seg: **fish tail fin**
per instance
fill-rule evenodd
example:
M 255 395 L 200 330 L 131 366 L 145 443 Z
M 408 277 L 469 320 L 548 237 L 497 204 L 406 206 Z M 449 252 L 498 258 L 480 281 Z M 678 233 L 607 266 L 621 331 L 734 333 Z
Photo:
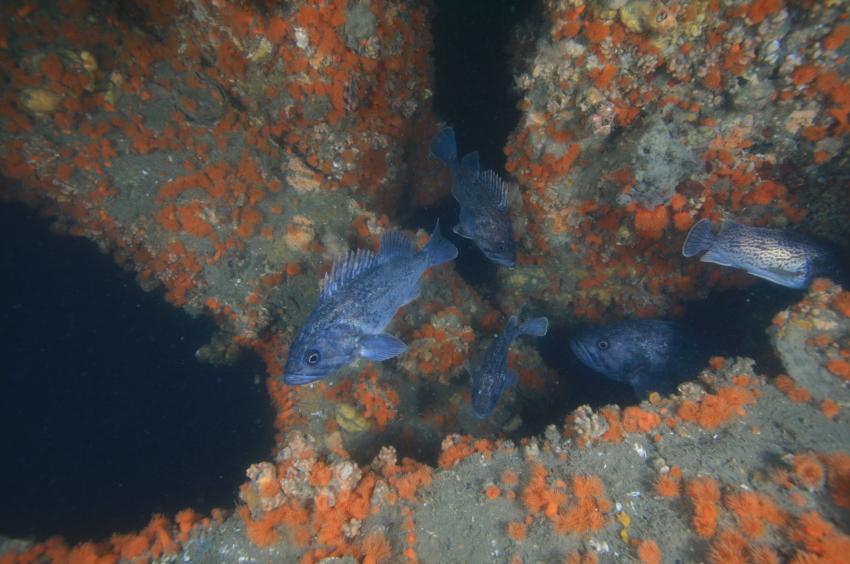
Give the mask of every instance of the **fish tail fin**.
M 440 231 L 438 219 L 428 243 L 425 246 L 422 251 L 428 258 L 429 267 L 436 266 L 452 260 L 458 255 L 458 249 L 447 239 L 443 237 Z
M 686 257 L 692 257 L 704 251 L 709 250 L 716 240 L 716 236 L 713 230 L 710 220 L 706 219 L 702 219 L 695 224 L 690 230 L 687 236 L 682 249 L 682 255 Z
M 454 131 L 452 127 L 447 127 L 441 130 L 431 145 L 431 152 L 438 158 L 450 166 L 456 166 L 458 158 L 457 153 L 457 145 Z
M 526 321 L 519 327 L 519 331 L 521 334 L 541 337 L 546 335 L 548 330 L 548 319 L 545 317 L 541 317 Z

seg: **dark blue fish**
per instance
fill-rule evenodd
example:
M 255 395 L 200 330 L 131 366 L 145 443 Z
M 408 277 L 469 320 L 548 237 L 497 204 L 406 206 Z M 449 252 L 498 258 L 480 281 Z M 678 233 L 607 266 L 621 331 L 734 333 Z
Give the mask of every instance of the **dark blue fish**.
M 684 243 L 682 253 L 686 258 L 704 252 L 700 261 L 742 269 L 753 275 L 787 287 L 800 289 L 808 287 L 814 277 L 826 274 L 833 259 L 828 251 L 814 241 L 789 231 L 748 226 L 729 221 L 722 222 L 716 232 L 709 220 L 703 219 L 692 227 Z
M 519 326 L 517 316 L 511 316 L 503 332 L 496 337 L 490 345 L 478 369 L 472 372 L 471 385 L 472 409 L 476 418 L 483 419 L 489 417 L 504 391 L 516 385 L 518 378 L 516 374 L 508 368 L 508 351 L 514 339 L 521 335 L 545 336 L 548 329 L 548 319 L 543 317 L 530 320 Z
M 407 347 L 402 341 L 383 331 L 399 308 L 417 298 L 420 292 L 420 277 L 428 268 L 453 260 L 457 255 L 457 249 L 441 235 L 438 221 L 428 242 L 420 252 L 415 252 L 408 239 L 399 232 L 386 232 L 381 240 L 380 255 L 362 249 L 351 253 L 343 260 L 335 264 L 331 272 L 325 275 L 317 304 L 290 348 L 284 374 L 285 383 L 291 385 L 306 384 L 320 379 L 349 364 L 359 356 L 376 361 L 386 360 L 402 353 Z
M 673 392 L 678 383 L 692 376 L 699 369 L 702 358 L 695 340 L 678 323 L 662 320 L 631 320 L 588 330 L 570 341 L 570 348 L 582 363 L 610 379 L 630 384 L 639 398 L 644 400 L 652 390 L 664 394 Z
M 460 222 L 453 230 L 459 235 L 473 240 L 489 260 L 508 267 L 513 267 L 516 263 L 516 249 L 508 205 L 507 187 L 498 174 L 491 170 L 480 172 L 479 157 L 477 151 L 467 154 L 458 162 L 457 147 L 454 131 L 451 127 L 443 129 L 432 143 L 432 153 L 449 166 L 452 176 L 452 194 L 460 205 Z

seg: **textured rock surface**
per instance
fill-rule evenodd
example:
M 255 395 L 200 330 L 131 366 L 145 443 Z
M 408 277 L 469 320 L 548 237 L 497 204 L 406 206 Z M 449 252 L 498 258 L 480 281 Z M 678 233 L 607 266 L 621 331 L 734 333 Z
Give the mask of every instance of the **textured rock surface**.
M 844 2 L 806 6 L 780 2 L 584 2 L 580 0 L 544 1 L 542 24 L 518 34 L 516 85 L 524 95 L 520 105 L 523 115 L 506 148 L 508 171 L 515 175 L 521 189 L 520 229 L 527 273 L 502 272 L 501 304 L 509 310 L 518 296 L 530 294 L 569 320 L 575 316 L 589 318 L 668 314 L 684 299 L 702 296 L 713 287 L 741 283 L 743 279 L 718 275 L 716 268 L 682 260 L 679 252 L 687 229 L 701 217 L 733 219 L 751 224 L 784 227 L 819 234 L 838 242 L 847 240 L 847 225 L 840 218 L 850 210 L 846 195 L 849 85 L 844 67 L 847 28 L 839 22 L 848 11 Z

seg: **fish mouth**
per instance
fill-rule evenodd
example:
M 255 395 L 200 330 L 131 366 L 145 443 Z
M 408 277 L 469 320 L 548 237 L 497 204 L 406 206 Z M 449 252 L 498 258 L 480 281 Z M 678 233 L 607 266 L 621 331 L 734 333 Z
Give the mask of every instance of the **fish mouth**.
M 294 372 L 284 372 L 283 380 L 286 385 L 295 386 L 311 383 L 319 379 L 321 377 L 313 375 Z

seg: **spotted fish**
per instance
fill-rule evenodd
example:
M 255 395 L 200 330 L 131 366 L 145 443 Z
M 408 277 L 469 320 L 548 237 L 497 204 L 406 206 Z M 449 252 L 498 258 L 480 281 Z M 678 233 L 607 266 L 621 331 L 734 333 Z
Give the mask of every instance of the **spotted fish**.
M 325 275 L 317 304 L 291 346 L 285 368 L 284 381 L 290 385 L 306 384 L 324 378 L 359 357 L 380 361 L 395 357 L 407 348 L 401 340 L 383 331 L 399 308 L 417 298 L 420 292 L 420 277 L 429 268 L 453 260 L 457 255 L 457 249 L 441 235 L 438 221 L 428 242 L 420 252 L 416 252 L 407 238 L 399 232 L 388 232 L 382 237 L 379 255 L 363 249 L 352 252 L 343 260 L 335 264 L 331 272 Z
M 516 250 L 509 211 L 507 186 L 495 171 L 480 171 L 478 151 L 467 154 L 459 162 L 454 130 L 449 127 L 441 131 L 432 143 L 432 153 L 449 166 L 452 176 L 452 194 L 460 206 L 460 221 L 453 231 L 459 235 L 473 240 L 487 258 L 503 266 L 512 267 L 516 265 Z
M 472 411 L 476 418 L 483 419 L 489 417 L 504 391 L 516 385 L 518 378 L 515 372 L 508 368 L 508 351 L 514 339 L 521 335 L 545 336 L 548 329 L 548 319 L 543 317 L 530 320 L 520 325 L 516 316 L 511 316 L 503 332 L 497 336 L 489 346 L 479 367 L 472 372 L 471 385 Z
M 710 220 L 703 219 L 692 227 L 684 243 L 682 253 L 687 258 L 704 252 L 700 261 L 742 269 L 753 275 L 783 286 L 800 289 L 808 287 L 814 277 L 826 274 L 830 269 L 833 259 L 828 251 L 813 241 L 793 232 L 783 230 L 748 226 L 729 221 L 722 222 L 716 232 Z

